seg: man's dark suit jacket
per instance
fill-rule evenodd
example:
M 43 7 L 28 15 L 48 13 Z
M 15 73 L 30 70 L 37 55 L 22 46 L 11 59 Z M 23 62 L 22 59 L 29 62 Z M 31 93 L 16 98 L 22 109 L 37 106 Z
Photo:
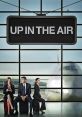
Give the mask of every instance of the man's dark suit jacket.
M 35 83 L 34 88 L 34 93 L 33 97 L 36 98 L 41 98 L 40 91 L 40 90 L 39 86 Z
M 28 83 L 26 83 L 26 94 L 24 94 L 29 96 L 27 97 L 30 97 L 31 91 L 31 85 Z M 18 91 L 18 96 L 24 96 L 22 95 L 23 93 L 23 86 L 22 82 L 19 86 Z

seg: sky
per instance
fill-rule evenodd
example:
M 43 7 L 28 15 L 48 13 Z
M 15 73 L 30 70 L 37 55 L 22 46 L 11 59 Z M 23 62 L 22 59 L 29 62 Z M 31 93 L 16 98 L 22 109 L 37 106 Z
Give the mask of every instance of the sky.
M 58 61 L 58 57 L 59 57 L 59 61 L 61 60 L 60 55 L 61 57 L 61 51 L 59 50 L 55 51 L 21 51 L 21 62 L 34 62 L 38 61 L 38 62 L 42 61 L 43 62 L 53 62 Z M 52 64 L 48 63 L 44 64 L 35 64 L 30 63 L 24 64 L 22 63 L 21 66 L 21 73 L 30 74 L 56 74 L 56 71 L 57 65 L 60 67 L 62 66 L 60 64 Z M 76 50 L 78 51 L 73 51 L 67 50 L 69 51 L 64 50 L 66 51 L 63 51 L 63 61 L 66 62 L 71 61 L 75 62 L 80 61 L 78 62 L 82 61 L 82 51 Z M 18 62 L 18 51 L 2 51 L 0 50 L 0 62 L 4 62 L 5 61 L 10 62 Z M 28 10 L 40 10 L 40 0 L 21 0 L 21 10 L 27 9 Z M 15 73 L 18 74 L 18 64 L 16 63 L 15 64 L 13 63 L 12 64 L 0 63 L 0 74 L 6 74 L 10 73 L 11 74 Z M 59 9 L 61 5 L 60 0 L 43 0 L 43 6 L 42 8 L 45 12 L 45 10 L 52 11 L 56 9 Z M 18 10 L 18 7 L 15 7 L 18 6 L 18 0 L 3 0 L 5 1 L 15 5 L 15 6 L 12 6 L 8 4 L 1 2 L 1 0 L 0 1 L 0 11 L 16 11 Z M 62 47 L 59 45 L 21 45 L 21 48 L 24 49 L 59 49 Z M 0 49 L 19 49 L 17 45 L 11 45 L 7 44 L 6 39 L 4 38 L 0 38 Z M 66 49 L 82 49 L 82 38 L 77 38 L 77 43 L 74 45 L 64 45 L 63 48 Z M 68 7 L 66 7 L 62 10 L 68 11 L 66 10 L 72 11 L 76 10 L 77 11 L 82 11 L 82 5 L 82 0 L 76 4 Z M 7 16 L 12 15 L 19 15 L 16 13 L 2 13 L 0 12 L 0 24 L 4 23 L 5 25 Z M 77 17 L 77 22 L 78 24 L 82 24 L 82 13 L 73 13 L 69 14 L 65 13 L 62 15 L 73 15 Z M 4 26 L 0 25 L 0 36 L 6 36 L 6 26 Z M 65 6 L 72 3 L 79 1 L 79 0 L 63 0 L 63 5 Z M 82 25 L 78 26 L 77 27 L 77 36 L 82 36 Z M 58 13 L 50 13 L 46 15 L 49 16 L 58 16 L 62 14 Z M 21 15 L 26 15 L 24 16 L 30 15 L 28 16 L 36 15 L 33 13 L 28 13 L 30 14 L 25 13 L 21 13 Z M 78 65 L 82 68 L 82 63 Z

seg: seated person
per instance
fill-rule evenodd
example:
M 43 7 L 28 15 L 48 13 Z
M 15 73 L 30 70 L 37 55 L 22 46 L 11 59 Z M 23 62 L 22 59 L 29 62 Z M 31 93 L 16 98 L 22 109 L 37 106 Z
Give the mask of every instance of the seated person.
M 32 99 L 30 95 L 31 93 L 31 86 L 28 82 L 27 84 L 27 80 L 25 76 L 21 77 L 21 82 L 18 89 L 18 95 L 14 101 L 14 102 L 15 115 L 18 114 L 18 110 L 17 103 L 21 101 L 22 99 L 22 101 L 26 101 L 26 99 L 29 103 L 30 101 L 30 116 L 32 116 Z
M 14 94 L 13 96 L 14 92 L 15 94 L 15 89 L 11 79 L 12 78 L 8 77 L 7 80 L 4 85 L 3 92 L 5 94 L 4 97 L 4 104 L 6 100 L 7 106 L 8 111 L 7 114 L 10 115 L 10 108 L 13 113 L 13 108 L 14 110 L 13 105 Z M 5 106 L 4 108 L 6 108 Z M 5 112 L 5 114 L 6 114 L 6 113 Z
M 46 113 L 42 110 L 46 110 L 45 101 L 41 96 L 40 91 L 40 86 L 39 88 L 40 82 L 40 78 L 36 78 L 35 80 L 34 89 L 34 95 L 33 96 L 35 100 L 37 100 L 42 103 L 41 106 L 40 110 L 42 113 L 42 114 Z

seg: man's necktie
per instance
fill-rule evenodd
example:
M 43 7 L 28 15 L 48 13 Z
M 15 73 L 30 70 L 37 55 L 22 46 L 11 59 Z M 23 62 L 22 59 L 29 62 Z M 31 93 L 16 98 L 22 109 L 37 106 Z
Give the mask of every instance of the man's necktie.
M 23 95 L 25 95 L 25 85 L 23 85 Z

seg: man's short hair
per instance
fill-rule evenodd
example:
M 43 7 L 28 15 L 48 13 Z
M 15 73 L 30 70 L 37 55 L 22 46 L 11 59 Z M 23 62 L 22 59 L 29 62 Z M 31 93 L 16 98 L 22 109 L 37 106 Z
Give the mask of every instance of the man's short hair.
M 26 76 L 23 76 L 20 78 L 26 80 L 27 79 Z

